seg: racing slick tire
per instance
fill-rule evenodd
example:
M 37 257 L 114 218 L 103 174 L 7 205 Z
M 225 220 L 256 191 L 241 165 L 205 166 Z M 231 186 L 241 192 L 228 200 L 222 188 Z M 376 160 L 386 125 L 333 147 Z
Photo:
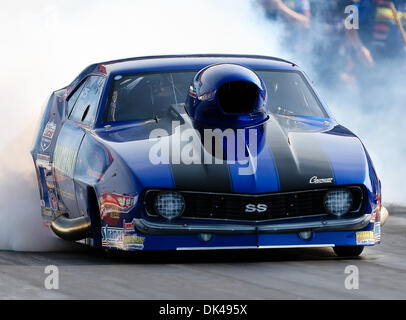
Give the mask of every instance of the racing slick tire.
M 333 249 L 335 253 L 338 257 L 355 257 L 360 256 L 364 249 L 364 246 L 337 246 L 333 248 Z

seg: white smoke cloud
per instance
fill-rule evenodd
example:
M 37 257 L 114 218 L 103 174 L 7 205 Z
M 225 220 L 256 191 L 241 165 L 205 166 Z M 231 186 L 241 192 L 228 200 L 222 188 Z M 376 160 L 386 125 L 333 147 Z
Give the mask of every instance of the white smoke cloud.
M 99 61 L 144 55 L 194 53 L 243 53 L 277 55 L 277 33 L 269 34 L 258 19 L 259 13 L 250 1 L 242 0 L 217 1 L 213 0 L 188 1 L 184 0 L 106 1 L 60 1 L 40 0 L 11 2 L 2 5 L 0 13 L 0 59 L 1 63 L 0 84 L 0 111 L 3 116 L 3 121 L 0 127 L 0 150 L 2 149 L 0 184 L 0 249 L 25 250 L 58 250 L 65 244 L 53 237 L 44 228 L 40 217 L 39 194 L 37 188 L 34 166 L 29 154 L 34 127 L 38 119 L 43 100 L 54 90 L 64 87 L 74 79 L 78 73 L 88 65 Z
M 26 151 L 32 139 L 33 131 L 33 126 L 21 129 L 18 143 L 12 143 L 6 146 L 1 152 L 0 165 L 1 170 L 0 175 L 0 250 L 41 251 L 64 250 L 74 248 L 73 244 L 56 238 L 49 229 L 44 226 L 41 216 L 39 201 L 40 201 L 38 189 L 36 181 L 35 171 L 30 154 Z
M 188 53 L 233 53 L 260 54 L 292 58 L 297 61 L 302 61 L 302 55 L 288 52 L 280 46 L 279 41 L 284 30 L 279 26 L 269 23 L 251 0 L 196 0 L 144 0 L 121 0 L 59 1 L 43 0 L 31 1 L 5 2 L 0 13 L 0 59 L 1 63 L 0 84 L 0 109 L 3 119 L 0 129 L 2 155 L 0 183 L 0 249 L 27 250 L 55 250 L 61 248 L 61 242 L 53 238 L 43 235 L 39 209 L 39 200 L 34 169 L 28 152 L 32 138 L 31 129 L 38 118 L 43 100 L 52 91 L 65 86 L 85 67 L 92 63 L 111 59 L 144 55 Z M 380 150 L 385 145 L 377 131 L 363 130 L 364 126 L 357 126 L 364 120 L 364 114 L 351 113 L 352 124 L 356 125 L 368 147 L 372 149 L 373 157 L 380 173 L 385 177 L 387 199 L 398 200 L 401 195 L 395 192 L 401 185 L 397 183 L 389 161 Z M 381 122 L 377 122 L 378 131 L 394 135 L 393 131 Z M 401 159 L 402 153 L 391 153 L 391 159 Z M 9 153 L 11 147 L 15 148 L 13 154 Z M 338 118 L 345 120 L 347 115 Z M 373 116 L 368 120 L 374 122 Z M 394 141 L 400 141 L 394 136 Z
M 280 53 L 277 49 L 278 32 L 269 33 L 258 19 L 258 12 L 250 1 L 240 0 L 215 1 L 211 0 L 188 1 L 184 0 L 169 1 L 161 0 L 129 1 L 123 0 L 113 1 L 58 1 L 41 0 L 33 2 L 29 1 L 10 2 L 3 6 L 0 16 L 0 39 L 2 46 L 0 57 L 2 64 L 0 80 L 0 110 L 7 110 L 10 123 L 21 125 L 23 121 L 31 122 L 31 115 L 36 115 L 43 99 L 52 91 L 65 86 L 87 65 L 97 62 L 111 59 L 143 55 L 189 53 L 244 53 L 276 55 Z M 11 126 L 4 126 L 0 128 L 2 136 L 13 136 L 19 130 L 10 130 Z
M 340 96 L 334 95 L 330 96 L 331 109 L 338 122 L 345 126 L 360 137 L 371 157 L 382 184 L 382 190 L 383 202 L 387 204 L 406 205 L 406 190 L 404 183 L 406 176 L 406 167 L 403 160 L 406 154 L 406 135 L 401 121 L 406 118 L 406 103 L 404 99 L 394 96 L 395 87 L 388 91 L 388 96 L 382 97 L 377 97 L 380 109 L 366 108 L 363 102 L 364 95 L 373 95 L 377 85 L 371 82 L 370 87 L 370 92 L 363 93 L 359 96 L 353 94 Z M 403 87 L 403 81 L 400 78 L 398 84 Z M 320 91 L 326 91 L 326 96 L 329 90 L 324 88 Z M 383 76 L 388 77 L 392 76 L 388 74 Z M 393 84 L 397 81 L 391 81 Z

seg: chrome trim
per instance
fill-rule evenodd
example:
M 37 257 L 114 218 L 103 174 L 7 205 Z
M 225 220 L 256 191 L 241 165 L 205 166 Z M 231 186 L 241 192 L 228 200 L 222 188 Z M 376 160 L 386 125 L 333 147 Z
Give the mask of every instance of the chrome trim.
M 274 248 L 274 249 L 281 248 L 279 249 L 288 248 L 322 248 L 331 247 L 335 247 L 335 244 L 321 244 L 317 245 L 278 245 L 272 246 L 274 245 L 264 246 L 260 246 L 257 248 L 261 249 L 265 249 Z
M 194 250 L 192 251 L 201 250 L 199 251 L 206 250 L 235 250 L 256 249 L 279 249 L 300 248 L 318 248 L 335 247 L 335 244 L 321 244 L 317 245 L 277 245 L 271 246 L 273 245 L 265 246 L 232 246 L 226 247 L 228 246 L 220 247 L 179 247 L 175 249 L 179 251 L 183 251 Z
M 211 224 L 195 223 L 195 224 L 168 222 L 153 222 L 140 218 L 134 220 L 136 229 L 140 232 L 146 234 L 158 235 L 163 234 L 194 234 L 203 233 L 226 234 L 241 234 L 264 233 L 278 233 L 287 232 L 291 233 L 310 230 L 319 232 L 328 231 L 349 231 L 362 229 L 370 223 L 371 215 L 366 214 L 355 218 L 330 219 L 313 222 L 260 224 Z
M 307 190 L 293 191 L 270 193 L 255 194 L 233 193 L 210 192 L 190 191 L 179 190 L 165 189 L 161 189 L 155 188 L 146 190 L 143 196 L 143 201 L 144 209 L 147 215 L 147 216 L 155 218 L 160 216 L 159 214 L 155 214 L 151 213 L 147 210 L 147 205 L 145 200 L 149 192 L 160 192 L 171 191 L 180 193 L 182 195 L 183 193 L 190 194 L 203 194 L 214 195 L 223 196 L 221 195 L 229 196 L 252 197 L 257 198 L 278 195 L 283 195 L 314 192 L 324 191 L 328 191 L 339 188 L 358 189 L 360 193 L 360 203 L 357 209 L 348 212 L 343 216 L 353 213 L 358 213 L 361 209 L 364 202 L 364 191 L 362 187 L 357 185 L 345 185 L 341 186 L 336 186 L 328 188 L 309 189 Z M 220 218 L 207 218 L 183 216 L 179 216 L 179 218 L 191 220 L 221 221 L 225 222 L 230 221 L 238 223 L 241 222 L 255 223 L 260 222 L 267 222 L 294 219 L 305 217 L 326 216 L 336 216 L 330 213 L 326 212 L 321 214 L 293 217 L 289 217 L 273 219 L 255 220 L 224 219 Z M 186 208 L 186 201 L 185 206 L 183 212 Z
M 327 213 L 322 213 L 324 214 L 319 214 L 304 216 L 296 216 L 292 217 L 276 218 L 272 219 L 272 218 L 260 220 L 244 220 L 240 219 L 210 218 L 193 217 L 187 216 L 181 216 L 177 219 L 189 220 L 210 221 L 216 221 L 238 223 L 269 223 L 274 222 L 287 221 L 295 219 L 311 218 L 320 217 L 331 217 L 331 215 Z M 155 216 L 149 215 L 150 216 L 154 218 L 161 217 L 159 216 L 153 215 Z

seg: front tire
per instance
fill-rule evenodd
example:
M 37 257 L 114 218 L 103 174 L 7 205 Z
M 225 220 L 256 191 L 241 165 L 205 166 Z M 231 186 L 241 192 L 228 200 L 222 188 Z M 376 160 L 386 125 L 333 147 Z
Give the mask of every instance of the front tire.
M 89 188 L 88 191 L 88 197 L 89 215 L 91 222 L 92 233 L 93 243 L 93 247 L 98 249 L 102 248 L 102 240 L 101 227 L 102 229 L 99 207 L 97 197 L 95 190 L 93 188 Z
M 337 246 L 333 248 L 333 249 L 335 253 L 338 257 L 355 257 L 360 256 L 364 249 L 364 246 Z

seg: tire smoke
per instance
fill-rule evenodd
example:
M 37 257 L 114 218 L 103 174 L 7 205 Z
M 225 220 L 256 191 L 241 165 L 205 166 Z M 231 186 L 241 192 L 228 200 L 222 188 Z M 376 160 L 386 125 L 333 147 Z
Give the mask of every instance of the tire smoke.
M 35 171 L 31 157 L 28 151 L 31 143 L 33 132 L 32 128 L 25 128 L 17 138 L 18 143 L 11 143 L 6 147 L 2 149 L 0 161 L 0 168 L 2 168 L 0 175 L 0 250 L 37 251 L 69 250 L 74 248 L 73 244 L 59 239 L 44 225 L 42 221 L 39 201 L 40 201 Z

